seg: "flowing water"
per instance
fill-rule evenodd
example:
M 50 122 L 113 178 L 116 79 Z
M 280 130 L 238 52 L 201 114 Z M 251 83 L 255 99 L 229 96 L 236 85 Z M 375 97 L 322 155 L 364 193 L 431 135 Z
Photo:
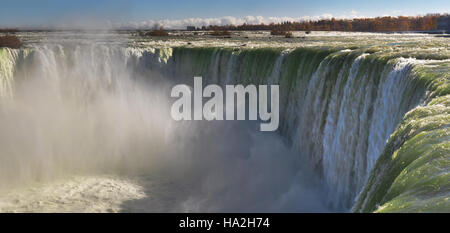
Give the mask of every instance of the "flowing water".
M 352 211 L 450 211 L 449 150 L 450 96 L 448 39 L 416 34 L 406 35 L 366 34 L 322 34 L 294 40 L 272 39 L 262 36 L 224 40 L 205 37 L 164 40 L 136 38 L 126 34 L 111 34 L 30 33 L 21 35 L 27 46 L 21 49 L 0 48 L 0 212 L 85 212 L 246 211 L 305 212 Z M 277 132 L 259 132 L 259 124 L 251 121 L 198 121 L 174 122 L 170 116 L 170 89 L 181 82 L 192 86 L 194 76 L 202 76 L 208 84 L 280 84 L 280 126 Z

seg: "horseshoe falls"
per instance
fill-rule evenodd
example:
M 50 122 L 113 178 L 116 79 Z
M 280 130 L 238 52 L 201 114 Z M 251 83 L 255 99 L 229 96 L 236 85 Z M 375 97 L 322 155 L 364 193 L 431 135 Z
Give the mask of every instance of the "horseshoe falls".
M 418 34 L 401 35 L 352 33 L 340 35 L 315 33 L 302 41 L 294 42 L 255 37 L 232 39 L 225 46 L 208 37 L 199 42 L 176 38 L 168 41 L 138 40 L 129 35 L 93 35 L 74 39 L 69 35 L 21 34 L 27 45 L 20 49 L 0 48 L 0 212 L 234 212 L 349 212 L 450 212 L 450 130 L 450 57 L 448 39 Z M 179 83 L 193 86 L 193 76 L 202 76 L 204 84 L 233 85 L 279 85 L 280 125 L 276 132 L 260 132 L 258 123 L 250 121 L 173 121 L 170 116 L 170 88 Z

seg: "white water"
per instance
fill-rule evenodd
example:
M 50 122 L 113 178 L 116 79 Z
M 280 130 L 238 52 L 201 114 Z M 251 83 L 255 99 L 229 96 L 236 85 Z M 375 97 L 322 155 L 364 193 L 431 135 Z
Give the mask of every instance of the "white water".
M 3 212 L 41 212 L 84 212 L 88 213 L 95 212 L 118 212 L 122 210 L 122 203 L 133 200 L 145 198 L 147 197 L 142 187 L 137 184 L 133 181 L 118 177 L 90 176 L 86 177 L 82 176 L 77 176 L 38 185 L 37 184 L 26 188 L 16 189 L 3 194 L 0 198 L 0 210 Z
M 14 94 L 12 99 L 1 100 L 0 163 L 0 181 L 2 193 L 0 211 L 16 212 L 91 211 L 232 211 L 308 211 L 325 210 L 314 187 L 302 188 L 307 181 L 295 165 L 296 157 L 291 154 L 276 135 L 260 135 L 255 126 L 244 122 L 235 122 L 230 124 L 202 122 L 194 123 L 176 123 L 171 120 L 169 112 L 170 103 L 169 96 L 171 84 L 152 73 L 141 74 L 134 69 L 143 58 L 141 50 L 95 44 L 90 45 L 37 46 L 14 76 Z M 144 181 L 156 176 L 161 178 L 172 185 Z M 130 177 L 134 184 L 122 180 L 121 176 Z M 117 192 L 117 195 L 102 195 L 102 192 Z M 104 174 L 112 174 L 111 178 L 103 179 Z M 299 198 L 304 199 L 305 203 L 296 203 Z M 154 197 L 155 192 L 159 198 L 156 204 Z M 139 200 L 139 204 L 133 204 L 131 200 Z M 154 56 L 149 49 L 149 59 Z
M 409 72 L 416 60 L 400 59 L 394 66 L 387 66 L 378 74 L 360 69 L 360 63 L 368 55 L 364 54 L 351 62 L 350 67 L 334 67 L 330 60 L 323 60 L 311 77 L 301 77 L 293 88 L 284 118 L 287 125 L 292 126 L 285 135 L 259 133 L 256 126 L 248 122 L 189 122 L 175 123 L 170 118 L 169 109 L 171 101 L 168 97 L 172 84 L 181 80 L 173 75 L 184 71 L 180 64 L 172 65 L 169 60 L 171 53 L 164 50 L 124 48 L 119 45 L 96 44 L 68 44 L 61 45 L 37 45 L 30 54 L 24 53 L 20 59 L 17 50 L 7 50 L 9 59 L 1 58 L 1 96 L 10 98 L 1 99 L 0 164 L 0 190 L 18 190 L 0 197 L 0 211 L 50 212 L 57 211 L 79 212 L 156 211 L 328 211 L 348 209 L 362 186 L 389 136 L 405 112 L 418 102 L 419 95 L 409 104 L 401 106 L 402 97 L 410 82 Z M 240 82 L 242 69 L 236 54 L 221 61 L 221 52 L 211 57 L 210 82 Z M 280 82 L 283 61 L 287 59 L 285 52 L 277 58 L 266 80 L 270 83 Z M 338 68 L 338 76 L 334 84 L 327 83 L 326 73 Z M 285 145 L 285 137 L 294 143 L 291 147 Z M 381 76 L 378 84 L 374 83 L 376 74 Z M 254 64 L 247 69 L 257 69 L 258 64 Z M 102 195 L 113 191 L 114 195 Z M 25 187 L 38 187 L 30 190 Z

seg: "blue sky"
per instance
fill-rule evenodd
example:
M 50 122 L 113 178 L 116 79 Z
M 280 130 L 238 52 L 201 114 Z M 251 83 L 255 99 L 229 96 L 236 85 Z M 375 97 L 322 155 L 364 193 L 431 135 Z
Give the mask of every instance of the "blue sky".
M 87 0 L 2 0 L 0 7 L 0 26 L 35 26 L 56 25 L 60 22 L 87 21 L 93 19 L 101 21 L 121 22 L 170 19 L 169 20 L 192 18 L 218 18 L 226 16 L 238 17 L 252 16 L 275 17 L 289 17 L 298 18 L 308 16 L 313 17 L 326 14 L 336 17 L 360 16 L 405 15 L 413 15 L 431 13 L 450 13 L 450 0 L 350 0 L 346 1 L 338 0 L 314 0 L 310 1 L 300 0 L 268 0 L 264 1 L 250 0 L 195 0 L 191 1 L 169 0 L 158 1 L 154 0 Z

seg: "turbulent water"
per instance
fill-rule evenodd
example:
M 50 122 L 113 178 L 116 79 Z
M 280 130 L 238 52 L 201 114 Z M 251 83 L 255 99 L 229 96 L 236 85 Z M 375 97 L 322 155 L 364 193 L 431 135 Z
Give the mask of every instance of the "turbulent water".
M 0 49 L 0 211 L 102 211 L 350 211 L 450 211 L 449 150 L 450 101 L 448 48 L 441 44 L 442 39 L 426 38 L 427 43 L 404 35 L 405 45 L 389 45 L 389 38 L 374 39 L 372 46 L 355 44 L 347 39 L 313 38 L 308 46 L 287 45 L 246 47 L 233 44 L 229 46 L 178 46 L 147 44 L 114 43 L 103 38 L 90 44 L 85 38 L 75 41 L 51 40 L 37 43 L 32 42 L 24 49 Z M 169 96 L 171 86 L 181 83 L 192 85 L 194 76 L 203 76 L 206 83 L 225 84 L 280 84 L 280 129 L 274 133 L 259 132 L 256 124 L 248 121 L 224 122 L 175 122 L 171 120 L 169 110 L 173 100 Z

